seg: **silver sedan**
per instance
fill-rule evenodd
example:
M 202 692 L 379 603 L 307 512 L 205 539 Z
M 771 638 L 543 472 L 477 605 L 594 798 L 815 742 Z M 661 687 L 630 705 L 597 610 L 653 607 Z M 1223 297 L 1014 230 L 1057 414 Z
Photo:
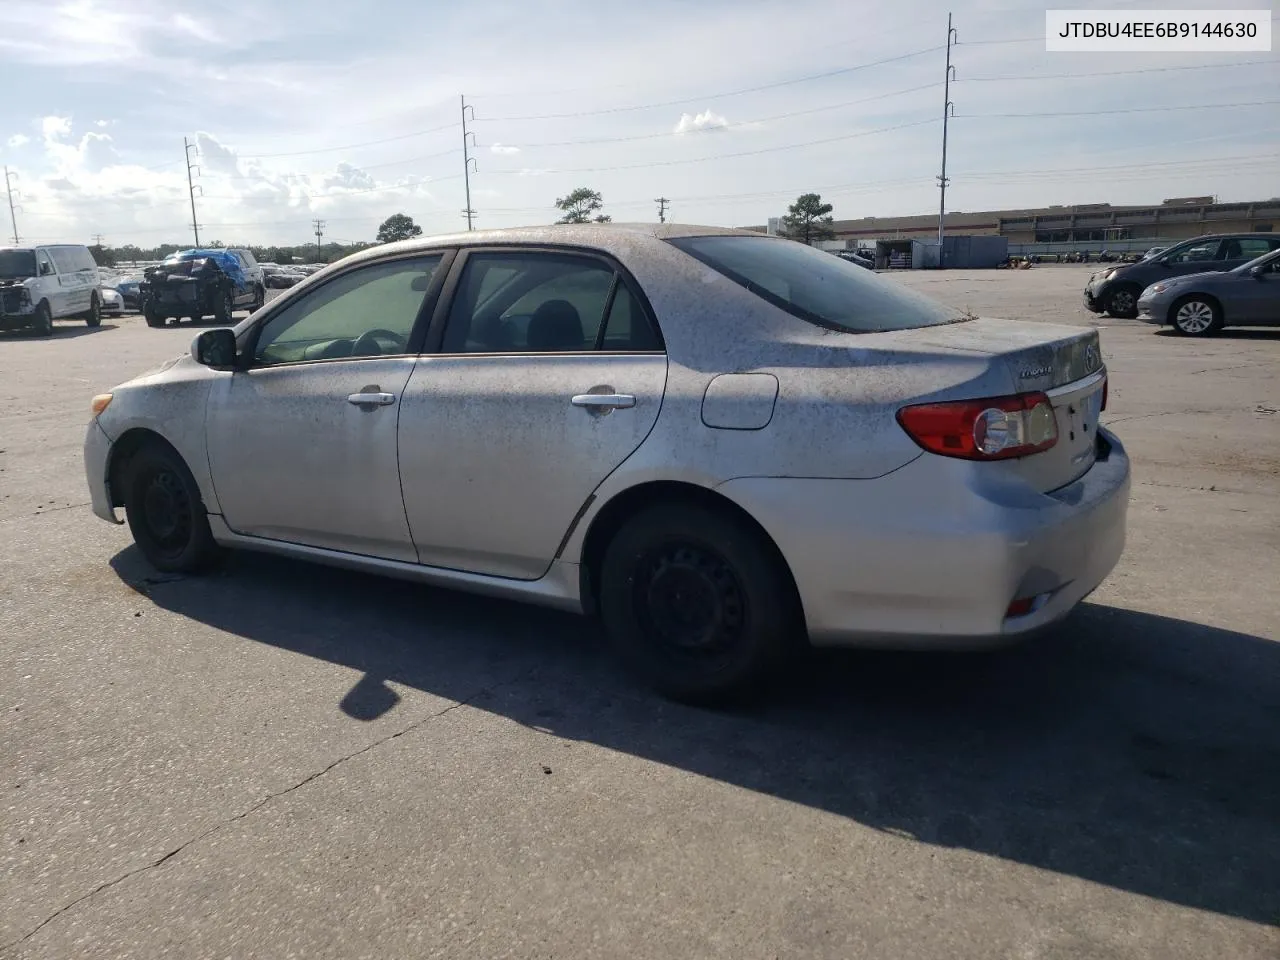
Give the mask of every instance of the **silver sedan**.
M 1138 319 L 1149 323 L 1171 325 L 1176 332 L 1190 336 L 1210 336 L 1227 326 L 1280 326 L 1280 249 L 1259 257 L 1230 271 L 1193 274 L 1160 281 L 1145 288 L 1137 302 Z
M 137 546 L 155 568 L 185 572 L 205 568 L 221 547 L 260 550 L 598 615 L 621 657 L 668 696 L 705 701 L 752 689 L 800 644 L 972 649 L 1009 642 L 1061 619 L 1109 574 L 1123 550 L 1130 470 L 1122 444 L 1099 424 L 1108 384 L 1095 329 L 971 317 L 908 291 L 895 281 L 796 242 L 712 227 L 585 225 L 469 233 L 379 246 L 318 272 L 234 328 L 203 331 L 183 357 L 94 399 L 84 458 L 95 514 L 112 522 L 123 507 Z

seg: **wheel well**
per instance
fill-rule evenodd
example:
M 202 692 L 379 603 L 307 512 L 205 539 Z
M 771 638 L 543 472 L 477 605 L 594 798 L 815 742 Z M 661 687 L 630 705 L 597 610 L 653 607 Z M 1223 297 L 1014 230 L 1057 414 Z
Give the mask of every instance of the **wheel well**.
M 159 434 L 145 428 L 131 428 L 112 444 L 107 474 L 112 506 L 117 507 L 124 507 L 124 484 L 132 458 L 144 447 L 154 445 L 166 448 L 185 463 L 178 451 Z
M 756 533 L 774 556 L 784 574 L 799 622 L 803 624 L 803 609 L 793 575 L 785 558 L 772 537 L 750 513 L 733 501 L 719 493 L 697 485 L 678 481 L 653 481 L 627 489 L 608 502 L 593 519 L 584 540 L 580 570 L 582 603 L 586 613 L 595 615 L 599 573 L 608 544 L 625 522 L 641 511 L 655 504 L 677 502 L 692 503 L 737 519 Z

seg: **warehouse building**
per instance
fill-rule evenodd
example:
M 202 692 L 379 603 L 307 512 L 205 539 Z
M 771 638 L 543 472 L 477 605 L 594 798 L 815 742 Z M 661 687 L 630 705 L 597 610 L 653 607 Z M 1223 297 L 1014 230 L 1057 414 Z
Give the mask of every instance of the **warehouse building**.
M 1280 223 L 1280 197 L 1267 200 L 1219 204 L 1213 196 L 1170 198 L 1155 206 L 1118 206 L 1104 203 L 979 212 L 948 212 L 945 221 L 946 233 L 970 236 L 1000 236 L 1006 238 L 1010 255 L 1109 250 L 1120 252 L 1143 249 L 1205 234 L 1231 232 L 1273 232 Z M 835 246 L 875 249 L 878 241 L 936 240 L 938 227 L 937 214 L 902 217 L 877 217 L 834 221 Z M 767 233 L 765 225 L 746 228 Z

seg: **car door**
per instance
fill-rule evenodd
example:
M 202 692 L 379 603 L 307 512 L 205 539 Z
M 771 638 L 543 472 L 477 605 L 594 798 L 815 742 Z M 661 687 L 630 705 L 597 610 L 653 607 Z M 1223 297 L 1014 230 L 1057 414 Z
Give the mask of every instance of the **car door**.
M 635 283 L 606 258 L 582 253 L 512 248 L 471 251 L 454 269 L 451 300 L 438 305 L 431 352 L 420 360 L 403 395 L 399 441 L 405 507 L 420 563 L 515 579 L 536 579 L 546 573 L 568 531 L 597 486 L 640 445 L 656 421 L 666 381 L 667 362 L 656 327 Z
M 33 302 L 38 303 L 41 298 L 48 301 L 52 315 L 58 317 L 67 313 L 66 298 L 60 283 L 57 269 L 46 249 L 37 249 L 37 290 L 33 295 Z
M 1268 325 L 1280 325 L 1280 250 L 1256 265 L 1257 271 L 1244 273 L 1232 286 L 1231 303 L 1226 306 L 1226 322 Z
M 221 374 L 213 386 L 207 406 L 206 437 L 213 484 L 227 524 L 236 533 L 402 561 L 417 560 L 401 498 L 396 429 L 404 389 L 413 368 L 432 303 L 443 280 L 445 253 L 434 252 L 357 265 L 267 314 L 244 342 L 245 369 Z

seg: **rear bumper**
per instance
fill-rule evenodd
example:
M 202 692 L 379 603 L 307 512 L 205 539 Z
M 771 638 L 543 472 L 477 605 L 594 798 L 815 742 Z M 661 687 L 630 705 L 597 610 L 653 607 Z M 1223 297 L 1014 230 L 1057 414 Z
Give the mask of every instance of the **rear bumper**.
M 108 480 L 108 469 L 112 442 L 95 419 L 88 425 L 83 447 L 84 463 L 91 501 L 92 512 L 97 516 L 109 522 L 117 524 L 123 522 L 116 516 Z
M 1035 633 L 1065 616 L 1110 574 L 1123 552 L 1130 477 L 1129 458 L 1115 436 L 1100 430 L 1100 458 L 1084 476 L 1052 494 L 1042 494 L 1020 482 L 994 480 L 962 461 L 926 455 L 878 480 L 742 479 L 723 484 L 719 489 L 747 509 L 773 537 L 790 566 L 801 597 L 811 641 L 818 646 L 973 649 L 1003 645 Z M 1012 600 L 1036 597 L 1032 610 L 1023 616 L 1006 617 Z

